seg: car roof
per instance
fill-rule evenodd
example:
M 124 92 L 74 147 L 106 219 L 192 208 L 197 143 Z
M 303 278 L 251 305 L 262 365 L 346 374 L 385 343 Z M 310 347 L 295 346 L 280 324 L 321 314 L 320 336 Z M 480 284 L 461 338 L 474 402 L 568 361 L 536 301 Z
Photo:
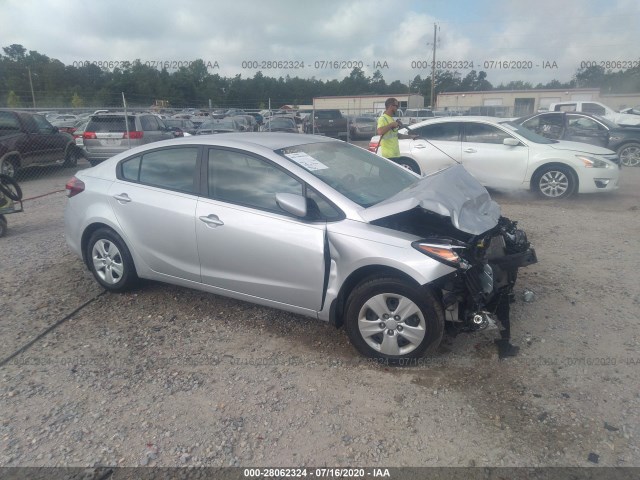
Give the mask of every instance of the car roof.
M 246 148 L 249 145 L 266 148 L 272 150 L 276 150 L 292 146 L 324 142 L 328 143 L 341 141 L 335 139 L 316 135 L 303 135 L 295 133 L 263 132 L 238 132 L 236 133 L 227 133 L 212 135 L 204 135 L 185 137 L 179 137 L 175 139 L 163 141 L 162 145 L 169 145 L 192 144 L 194 143 L 214 146 L 223 144 L 228 147 Z M 147 144 L 146 147 L 153 148 L 159 146 L 160 141 L 155 143 Z
M 423 125 L 427 125 L 439 123 L 464 122 L 479 122 L 497 124 L 504 122 L 509 121 L 509 119 L 497 117 L 487 116 L 456 116 L 454 117 L 430 117 L 425 120 L 413 124 L 407 127 L 413 129 Z

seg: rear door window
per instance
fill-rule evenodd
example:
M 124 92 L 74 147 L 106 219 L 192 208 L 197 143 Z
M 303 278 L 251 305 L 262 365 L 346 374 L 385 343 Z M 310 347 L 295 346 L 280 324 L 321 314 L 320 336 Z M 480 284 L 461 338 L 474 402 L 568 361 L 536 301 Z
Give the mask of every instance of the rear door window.
M 127 128 L 124 116 L 107 116 L 103 117 L 96 117 L 92 119 L 87 127 L 87 131 L 107 133 L 110 132 L 126 132 Z M 128 117 L 128 131 L 136 131 L 134 119 L 133 117 Z
M 141 156 L 134 157 L 121 163 L 120 178 L 152 186 L 188 193 L 197 193 L 197 182 L 198 176 L 197 163 L 199 147 L 175 147 L 151 151 Z

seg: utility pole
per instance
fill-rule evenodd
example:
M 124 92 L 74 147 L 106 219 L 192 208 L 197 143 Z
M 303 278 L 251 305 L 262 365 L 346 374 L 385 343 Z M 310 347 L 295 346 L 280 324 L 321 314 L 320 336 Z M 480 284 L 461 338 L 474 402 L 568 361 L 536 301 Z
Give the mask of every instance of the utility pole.
M 32 80 L 31 71 L 30 67 L 28 67 L 28 70 L 30 85 L 32 97 L 33 107 L 35 110 L 36 106 L 35 96 L 34 92 Z
M 431 85 L 431 91 L 430 106 L 432 110 L 435 109 L 434 97 L 435 85 L 435 76 L 436 54 L 436 48 L 437 40 L 436 36 L 437 32 L 437 25 L 435 22 L 434 25 L 433 50 L 432 64 Z

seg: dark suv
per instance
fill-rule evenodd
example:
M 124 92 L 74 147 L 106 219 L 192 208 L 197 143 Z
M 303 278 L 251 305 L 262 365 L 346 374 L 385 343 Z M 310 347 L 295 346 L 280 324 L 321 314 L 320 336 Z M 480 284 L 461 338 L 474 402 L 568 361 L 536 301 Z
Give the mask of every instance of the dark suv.
M 347 135 L 347 118 L 342 116 L 341 112 L 336 109 L 328 109 L 326 110 L 316 110 L 305 119 L 303 129 L 305 133 L 323 135 L 336 138 L 346 139 Z
M 104 114 L 93 115 L 87 125 L 82 138 L 82 145 L 87 159 L 93 166 L 109 158 L 130 148 L 157 141 L 174 138 L 174 134 L 163 122 L 160 118 L 152 114 L 127 114 L 126 119 L 124 113 Z
M 14 177 L 19 170 L 31 166 L 57 164 L 73 168 L 81 156 L 72 136 L 66 133 L 59 132 L 58 128 L 51 125 L 43 115 L 11 110 L 0 110 L 0 173 Z

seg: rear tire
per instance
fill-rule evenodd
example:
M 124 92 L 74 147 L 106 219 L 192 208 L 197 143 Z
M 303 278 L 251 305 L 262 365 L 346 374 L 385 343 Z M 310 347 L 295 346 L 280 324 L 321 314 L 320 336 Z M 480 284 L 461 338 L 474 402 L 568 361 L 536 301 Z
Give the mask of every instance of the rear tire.
M 120 236 L 112 230 L 107 228 L 101 228 L 92 233 L 86 248 L 86 257 L 90 271 L 101 286 L 110 292 L 123 292 L 134 288 L 139 281 L 131 255 L 126 245 Z
M 80 153 L 76 147 L 72 147 L 67 151 L 63 165 L 63 167 L 68 168 L 76 167 L 78 163 L 80 157 Z
M 399 159 L 395 162 L 404 168 L 413 172 L 419 175 L 421 174 L 421 172 L 419 167 L 417 163 L 413 160 L 408 158 L 403 157 Z
M 402 364 L 402 360 L 421 357 L 427 353 L 435 351 L 440 343 L 444 332 L 444 316 L 440 304 L 428 288 L 417 286 L 397 277 L 370 277 L 361 282 L 351 293 L 348 299 L 345 312 L 345 329 L 352 343 L 359 352 L 365 356 Z
M 0 214 L 0 237 L 3 237 L 6 233 L 8 228 L 6 219 L 2 216 Z

